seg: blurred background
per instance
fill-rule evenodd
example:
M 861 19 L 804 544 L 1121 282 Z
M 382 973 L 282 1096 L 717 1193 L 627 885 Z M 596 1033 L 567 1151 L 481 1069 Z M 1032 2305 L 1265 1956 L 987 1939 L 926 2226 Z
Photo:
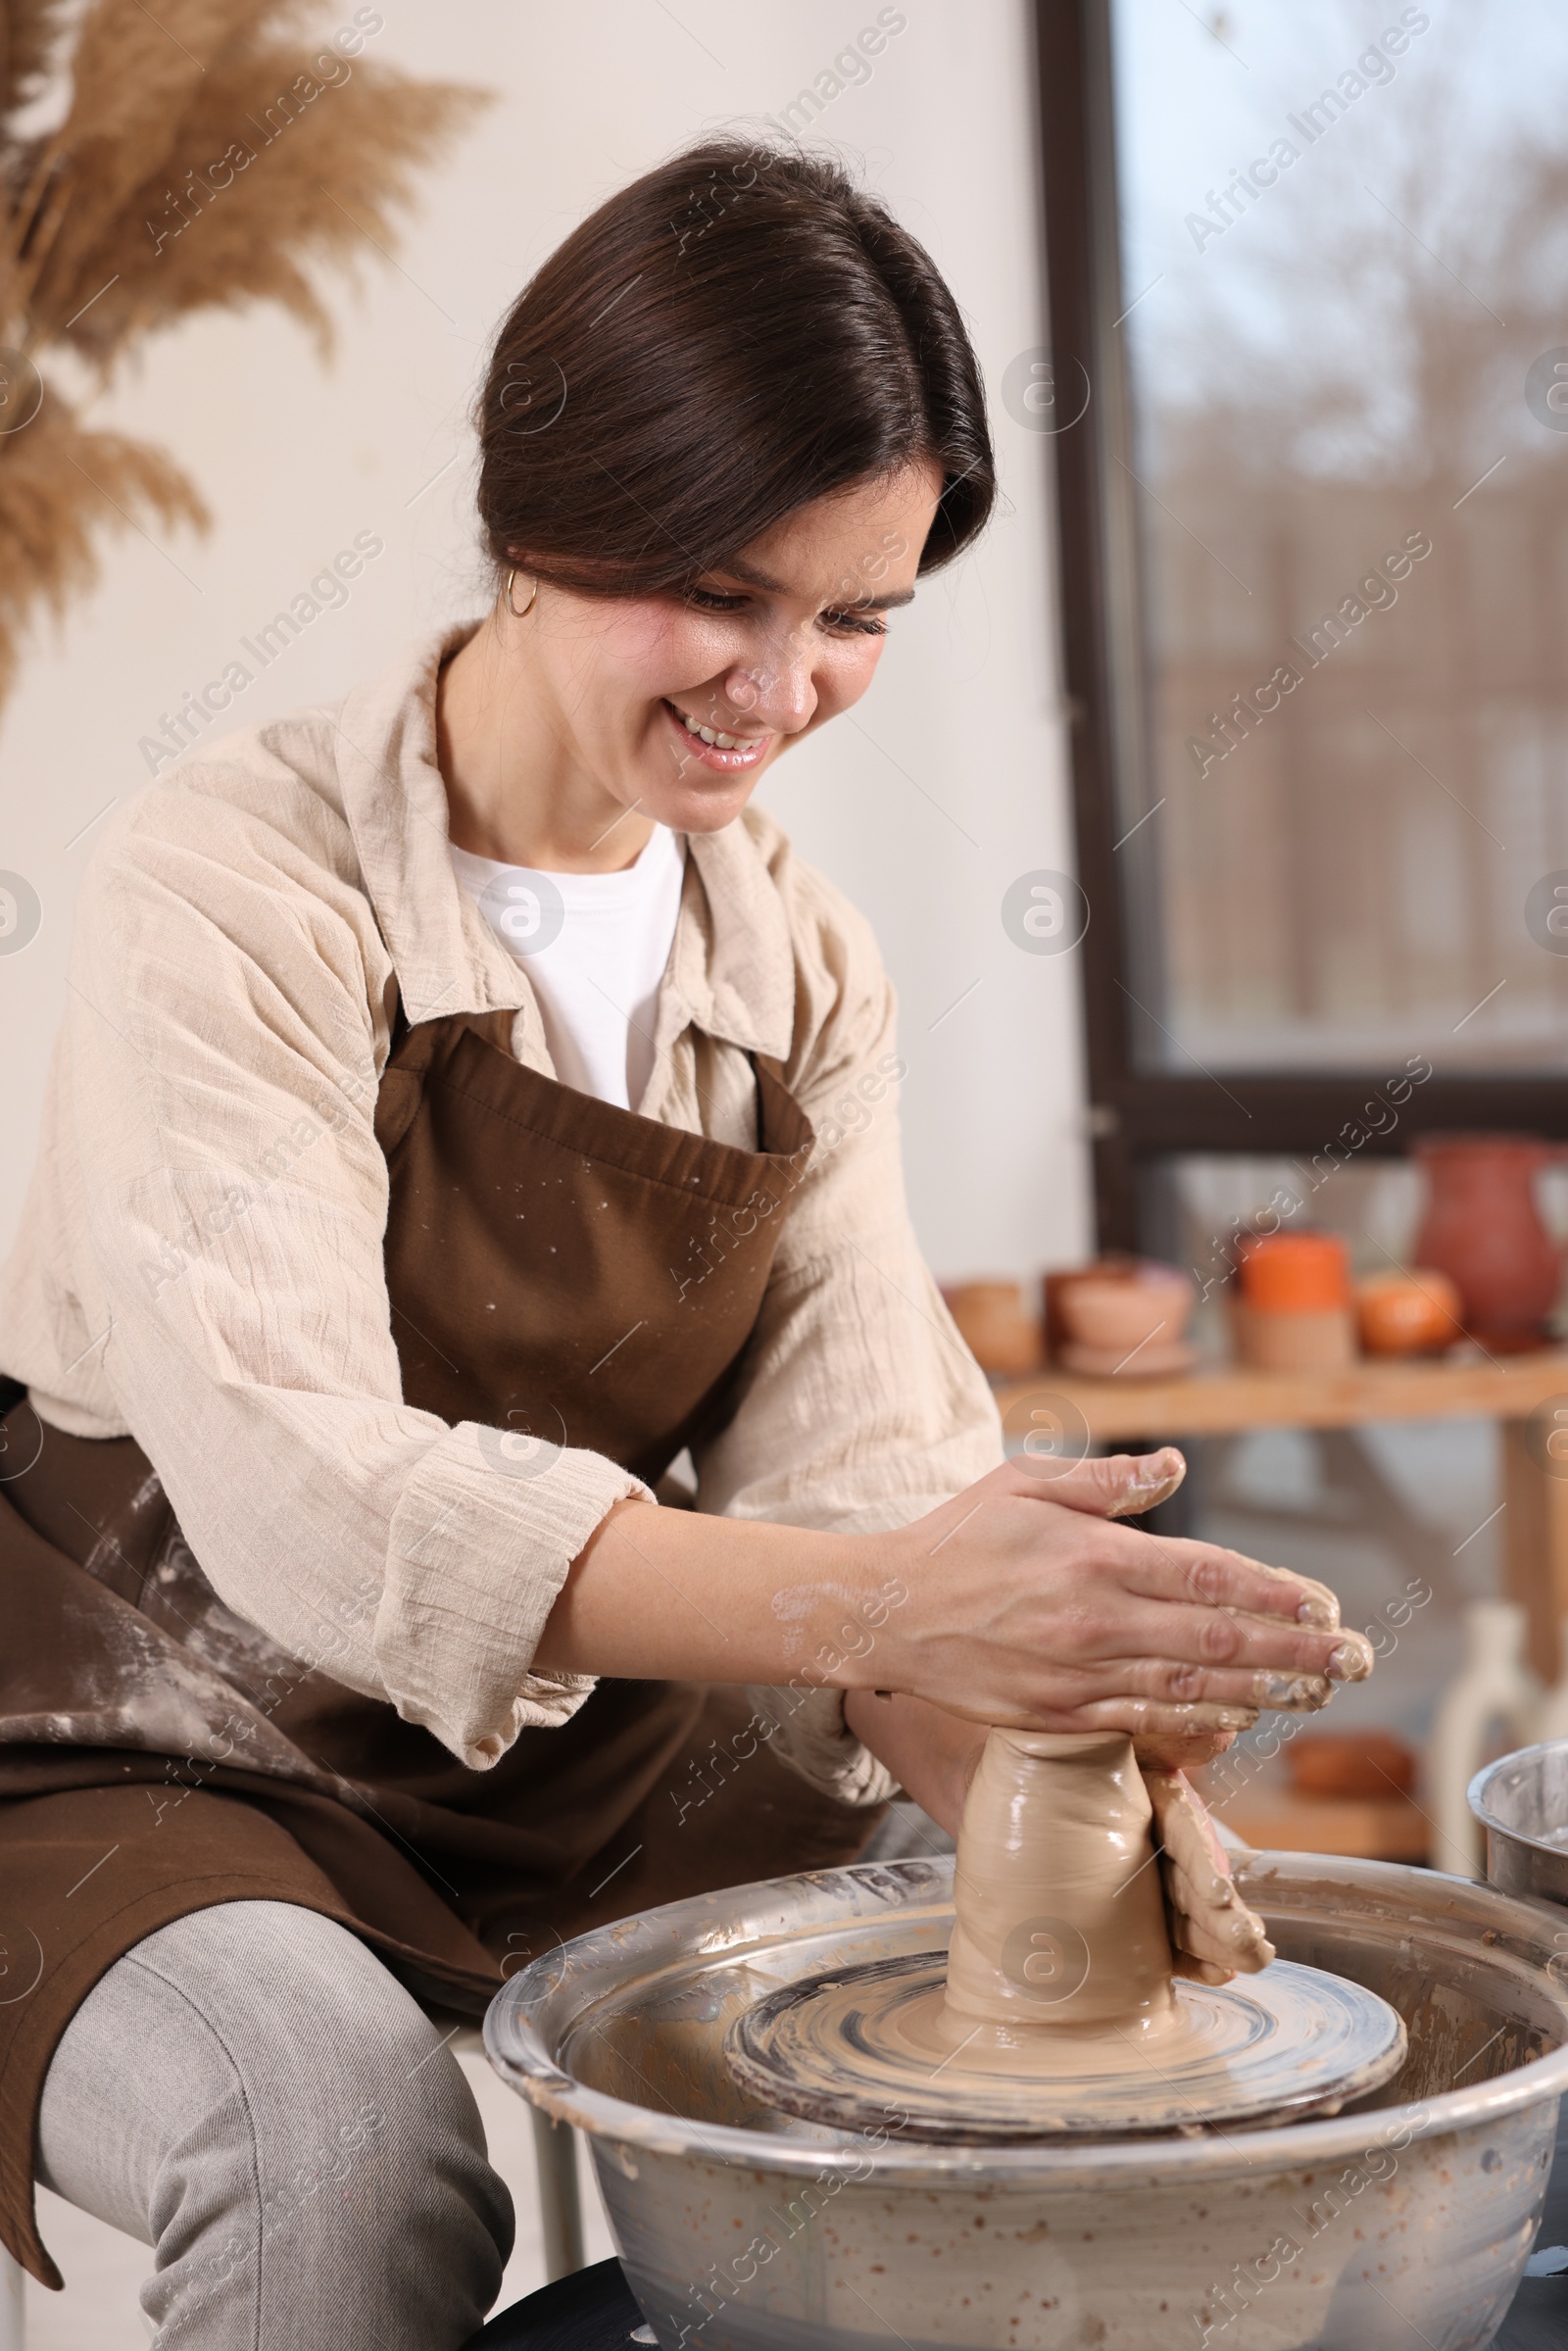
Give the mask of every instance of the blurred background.
M 1568 492 L 1567 22 L 1535 0 L 1403 7 L 1339 0 L 1308 10 L 1088 0 L 1038 15 L 1050 322 L 1035 415 L 1053 448 L 1072 760 L 1097 1241 L 1123 1276 L 1149 1260 L 1182 1268 L 1189 1287 L 1147 1345 L 1124 1314 L 1102 1355 L 1051 1314 L 1052 1361 L 1142 1382 L 1143 1414 L 1105 1382 L 1048 1384 L 1100 1441 L 1107 1424 L 1184 1443 L 1193 1471 L 1168 1523 L 1324 1576 L 1383 1652 L 1378 1676 L 1336 1706 L 1334 1742 L 1265 1750 L 1227 1784 L 1232 1819 L 1256 1838 L 1473 1865 L 1462 1785 L 1482 1756 L 1567 1722 L 1557 1685 L 1568 1586 L 1554 1433 L 1568 1372 L 1557 1344 L 1568 1198 L 1561 1165 L 1568 886 L 1568 581 L 1559 514 Z

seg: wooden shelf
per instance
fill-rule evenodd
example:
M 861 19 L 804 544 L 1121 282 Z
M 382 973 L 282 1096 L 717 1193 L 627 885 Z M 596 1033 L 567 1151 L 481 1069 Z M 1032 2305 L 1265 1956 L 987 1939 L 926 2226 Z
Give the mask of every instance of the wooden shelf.
M 1403 1862 L 1427 1862 L 1432 1836 L 1429 1822 L 1408 1798 L 1316 1798 L 1282 1792 L 1210 1803 L 1217 1817 L 1247 1843 L 1259 1850 L 1317 1852 Z
M 1568 1350 L 1553 1349 L 1499 1359 L 1364 1361 L 1330 1373 L 1278 1373 L 1232 1366 L 1156 1379 L 1082 1377 L 1047 1366 L 1027 1381 L 1011 1381 L 998 1388 L 998 1402 L 1004 1416 L 1034 1399 L 1064 1398 L 1084 1416 L 1093 1445 L 1133 1439 L 1234 1434 L 1266 1427 L 1345 1428 L 1376 1422 L 1462 1418 L 1522 1420 L 1552 1397 L 1568 1400 Z

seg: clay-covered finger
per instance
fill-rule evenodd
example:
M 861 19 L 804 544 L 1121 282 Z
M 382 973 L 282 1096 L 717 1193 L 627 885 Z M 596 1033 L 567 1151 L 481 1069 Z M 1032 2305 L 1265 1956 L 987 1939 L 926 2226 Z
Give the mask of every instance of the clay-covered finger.
M 1215 1985 L 1223 1985 L 1233 1981 L 1237 1970 L 1193 1957 L 1179 1949 L 1172 1947 L 1172 1971 L 1174 1975 Z
M 1188 1962 L 1221 1969 L 1227 1977 L 1239 1973 L 1260 1973 L 1278 1956 L 1259 1921 L 1251 1918 L 1227 1922 L 1225 1934 L 1216 1933 L 1207 1921 L 1195 1921 L 1184 1914 L 1168 1913 L 1173 1954 Z
M 1302 1621 L 1322 1622 L 1327 1627 L 1337 1627 L 1341 1622 L 1341 1605 L 1337 1593 L 1327 1585 L 1298 1571 L 1283 1569 L 1266 1563 L 1248 1560 L 1266 1579 L 1271 1579 L 1298 1592 L 1304 1591 L 1309 1600 L 1317 1602 L 1313 1617 Z
M 1234 1966 L 1249 1965 L 1249 1955 L 1267 1948 L 1267 1931 L 1262 1921 L 1253 1913 L 1231 1885 L 1225 1899 L 1211 1894 L 1206 1885 L 1196 1882 L 1181 1870 L 1170 1867 L 1168 1853 L 1162 1858 L 1162 1876 L 1173 1916 L 1182 1923 L 1181 1944 L 1196 1955 L 1212 1958 Z
M 1115 1519 L 1138 1515 L 1169 1497 L 1181 1484 L 1188 1464 L 1174 1445 L 1144 1455 L 1121 1454 L 1087 1458 L 1056 1475 L 1029 1481 L 1031 1489 L 1053 1502 L 1090 1515 Z M 1015 1464 L 1025 1478 L 1029 1476 L 1027 1460 Z
M 1131 1478 L 1106 1512 L 1107 1517 L 1122 1518 L 1145 1513 L 1169 1497 L 1178 1490 L 1186 1475 L 1187 1465 L 1185 1458 L 1175 1446 L 1165 1446 L 1156 1454 L 1131 1458 L 1137 1474 Z
M 1292 1571 L 1276 1568 L 1225 1547 L 1189 1539 L 1154 1536 L 1138 1529 L 1145 1557 L 1128 1586 L 1158 1599 L 1183 1600 L 1201 1606 L 1231 1608 L 1263 1618 L 1279 1618 L 1326 1631 L 1337 1631 L 1341 1623 L 1339 1600 L 1332 1591 L 1315 1579 Z
M 1139 1742 L 1152 1739 L 1201 1738 L 1235 1734 L 1254 1726 L 1259 1710 L 1250 1706 L 1205 1702 L 1170 1703 L 1121 1694 L 1113 1697 L 1089 1699 L 1048 1724 L 1033 1724 L 1029 1727 L 1070 1730 L 1113 1730 L 1125 1732 Z
M 1211 1886 L 1218 1899 L 1233 1898 L 1234 1886 L 1228 1859 L 1205 1807 L 1182 1772 L 1144 1771 L 1143 1776 L 1152 1806 L 1155 1837 L 1172 1864 L 1196 1885 Z
M 1186 1732 L 1156 1736 L 1146 1733 L 1137 1736 L 1134 1742 L 1136 1759 L 1143 1769 L 1156 1768 L 1192 1772 L 1211 1763 L 1234 1744 L 1237 1733 L 1201 1733 Z
M 1243 1668 L 1208 1667 L 1151 1657 L 1128 1657 L 1058 1671 L 1055 1683 L 1078 1703 L 1114 1696 L 1141 1697 L 1164 1703 L 1206 1703 L 1261 1710 L 1305 1713 L 1318 1712 L 1331 1701 L 1335 1687 L 1326 1676 L 1306 1674 L 1287 1675 Z
M 1174 1944 L 1193 1958 L 1226 1968 L 1256 1972 L 1275 1956 L 1262 1922 L 1242 1899 L 1233 1878 L 1228 1857 L 1200 1798 L 1182 1773 L 1145 1770 L 1144 1777 L 1151 1800 Z
M 1087 1665 L 1138 1658 L 1211 1668 L 1247 1669 L 1287 1679 L 1314 1675 L 1336 1683 L 1362 1680 L 1372 1671 L 1375 1655 L 1367 1636 L 1346 1629 L 1322 1630 L 1230 1608 L 1172 1602 L 1124 1587 L 1119 1603 L 1109 1595 L 1080 1612 L 1077 1626 L 1079 1662 Z
M 1251 1728 L 1259 1718 L 1257 1707 L 1207 1703 L 1164 1703 L 1129 1695 L 1092 1696 L 1086 1691 L 1081 1701 L 1061 1698 L 1062 1686 L 1072 1678 L 1055 1674 L 1053 1699 L 1032 1704 L 1026 1696 L 1007 1702 L 989 1697 L 972 1699 L 949 1687 L 938 1702 L 945 1710 L 964 1720 L 1024 1731 L 1075 1734 L 1113 1731 L 1127 1733 L 1140 1748 L 1197 1740 L 1229 1743 L 1237 1734 Z
M 1276 1955 L 1263 1922 L 1244 1906 L 1229 1913 L 1192 1912 L 1171 1906 L 1172 1942 L 1193 1957 L 1245 1972 L 1260 1972 Z

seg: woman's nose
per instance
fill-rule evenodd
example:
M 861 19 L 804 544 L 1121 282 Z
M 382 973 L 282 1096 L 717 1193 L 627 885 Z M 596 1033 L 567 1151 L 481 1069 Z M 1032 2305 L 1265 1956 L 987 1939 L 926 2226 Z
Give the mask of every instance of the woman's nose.
M 790 734 L 804 728 L 815 710 L 817 696 L 812 678 L 808 645 L 791 640 L 770 660 L 735 667 L 724 679 L 724 694 L 733 709 L 771 731 Z

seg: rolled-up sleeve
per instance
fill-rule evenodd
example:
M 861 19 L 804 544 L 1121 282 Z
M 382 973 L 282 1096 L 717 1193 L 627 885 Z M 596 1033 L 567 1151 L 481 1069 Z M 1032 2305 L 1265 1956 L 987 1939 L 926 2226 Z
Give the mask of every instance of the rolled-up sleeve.
M 330 1658 L 334 1678 L 392 1704 L 476 1770 L 494 1764 L 525 1725 L 561 1723 L 583 1702 L 590 1680 L 532 1672 L 533 1650 L 571 1562 L 613 1501 L 648 1490 L 611 1459 L 564 1450 L 528 1476 L 471 1423 L 455 1426 L 405 1404 L 382 1256 L 389 1182 L 373 1120 L 390 966 L 362 892 L 333 872 L 333 823 L 323 811 L 318 865 L 302 874 L 306 815 L 274 828 L 253 791 L 182 827 L 152 800 L 94 870 L 78 917 L 57 1097 L 80 1183 L 76 1311 L 102 1338 L 102 1379 L 125 1426 L 157 1465 L 186 1538 L 221 1600 L 298 1659 Z
M 816 1149 L 783 1225 L 767 1293 L 743 1361 L 739 1406 L 726 1428 L 705 1446 L 698 1461 L 700 1508 L 732 1516 L 854 1533 L 883 1533 L 908 1524 L 992 1469 L 1004 1455 L 993 1392 L 958 1334 L 920 1252 L 905 1199 L 898 1115 L 899 1093 L 907 1070 L 897 1050 L 895 1001 L 864 920 L 808 868 L 794 868 L 802 903 L 794 910 L 803 1003 L 818 1007 L 793 1082 L 817 1134 Z M 774 1752 L 803 1775 L 852 1804 L 877 1804 L 896 1790 L 890 1774 L 846 1729 L 840 1692 L 809 1688 L 810 1660 L 792 1689 L 753 1691 L 753 1703 L 772 1728 Z M 858 1622 L 852 1638 L 874 1644 L 878 1627 Z

